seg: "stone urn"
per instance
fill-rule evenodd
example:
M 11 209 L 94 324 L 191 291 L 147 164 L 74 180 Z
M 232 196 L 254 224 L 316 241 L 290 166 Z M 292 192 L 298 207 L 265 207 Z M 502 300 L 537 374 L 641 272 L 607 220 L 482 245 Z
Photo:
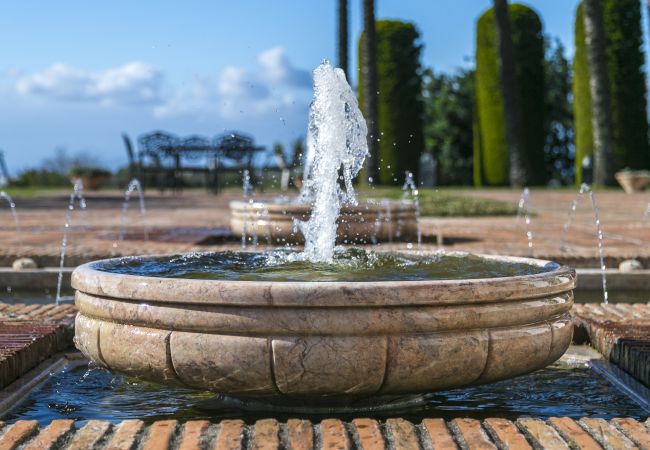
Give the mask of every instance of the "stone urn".
M 524 374 L 552 364 L 567 350 L 572 338 L 571 310 L 576 276 L 572 269 L 533 259 L 488 256 L 484 257 L 551 267 L 546 272 L 530 275 L 480 279 L 425 281 L 333 282 L 232 281 L 160 278 L 109 273 L 101 270 L 102 261 L 79 266 L 72 275 L 72 284 L 76 291 L 76 346 L 92 361 L 111 370 L 160 383 L 240 396 L 324 399 L 343 396 L 368 397 L 397 394 L 421 393 L 492 382 Z
M 356 206 L 342 206 L 338 220 L 337 243 L 372 243 L 374 239 L 381 242 L 417 240 L 417 220 L 416 209 L 412 201 L 385 201 L 363 202 Z M 232 232 L 239 237 L 243 235 L 256 235 L 263 243 L 265 239 L 271 240 L 273 244 L 282 244 L 286 242 L 301 243 L 305 240 L 301 232 L 296 232 L 295 221 L 307 221 L 310 216 L 310 204 L 285 202 L 280 203 L 268 202 L 260 202 L 230 201 L 231 218 L 230 223 Z
M 642 171 L 632 171 L 627 170 L 623 171 L 620 171 L 615 174 L 615 178 L 627 194 L 644 191 L 649 184 L 650 186 L 650 171 L 640 170 Z

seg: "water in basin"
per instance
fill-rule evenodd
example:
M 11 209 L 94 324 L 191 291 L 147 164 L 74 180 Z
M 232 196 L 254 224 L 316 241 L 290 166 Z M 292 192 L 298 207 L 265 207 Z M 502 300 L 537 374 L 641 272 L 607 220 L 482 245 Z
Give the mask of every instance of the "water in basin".
M 100 270 L 114 273 L 155 277 L 250 281 L 324 282 L 335 281 L 397 281 L 447 280 L 491 278 L 541 273 L 558 268 L 558 264 L 535 265 L 522 262 L 495 260 L 471 254 L 447 253 L 417 253 L 377 252 L 361 249 L 342 249 L 335 251 L 332 262 L 311 262 L 300 257 L 300 253 L 283 250 L 275 250 L 263 252 L 238 252 L 196 253 L 180 255 L 172 257 L 148 258 L 129 257 L 97 263 L 95 267 Z

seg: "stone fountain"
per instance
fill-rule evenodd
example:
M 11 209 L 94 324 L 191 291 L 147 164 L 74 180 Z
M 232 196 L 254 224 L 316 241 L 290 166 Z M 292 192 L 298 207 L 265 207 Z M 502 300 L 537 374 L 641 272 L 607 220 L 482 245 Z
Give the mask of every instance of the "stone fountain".
M 314 200 L 309 220 L 297 223 L 306 239 L 305 251 L 244 252 L 115 259 L 90 263 L 76 269 L 72 277 L 79 313 L 76 320 L 76 345 L 92 361 L 111 370 L 161 383 L 251 398 L 309 398 L 313 400 L 358 397 L 382 398 L 386 395 L 427 392 L 501 380 L 540 369 L 557 360 L 567 349 L 572 339 L 571 316 L 575 271 L 551 262 L 525 258 L 449 254 L 405 253 L 399 255 L 358 250 L 341 263 L 341 251 L 335 247 L 338 214 L 356 203 L 352 183 L 367 153 L 365 122 L 342 72 L 324 63 L 314 71 L 315 97 L 309 117 L 314 140 Z M 450 267 L 440 275 L 431 275 L 446 263 Z M 340 184 L 339 170 L 343 176 L 345 192 Z
M 570 314 L 575 275 L 572 270 L 560 267 L 540 274 L 476 280 L 356 282 L 258 282 L 173 279 L 111 274 L 86 264 L 72 275 L 79 312 L 76 322 L 77 346 L 90 360 L 108 369 L 149 380 L 222 393 L 296 396 L 367 395 L 426 392 L 500 380 L 530 372 L 551 364 L 565 352 L 571 342 L 572 328 Z M 516 260 L 546 266 L 546 261 Z
M 287 243 L 305 243 L 304 235 L 295 223 L 308 221 L 314 207 L 316 188 L 323 174 L 318 172 L 318 152 L 317 145 L 319 128 L 312 125 L 321 119 L 314 115 L 312 108 L 306 142 L 305 166 L 303 176 L 304 181 L 300 194 L 295 198 L 282 197 L 254 201 L 250 196 L 250 185 L 248 175 L 244 174 L 244 199 L 229 202 L 231 216 L 230 227 L 234 235 L 244 238 L 248 235 L 262 236 L 273 244 L 280 245 Z M 336 226 L 337 243 L 345 244 L 366 244 L 380 242 L 405 241 L 412 242 L 419 238 L 418 230 L 419 210 L 414 202 L 404 198 L 400 200 L 380 199 L 368 199 L 361 202 L 351 202 L 341 206 Z M 365 121 L 360 117 L 364 128 L 362 139 L 366 139 Z M 329 136 L 335 139 L 339 137 L 334 133 Z M 340 117 L 345 118 L 346 110 Z M 350 185 L 352 180 L 346 180 Z
M 417 235 L 418 219 L 414 202 L 397 200 L 380 200 L 376 201 L 365 201 L 355 205 L 342 206 L 337 224 L 337 242 L 344 244 L 362 244 L 375 242 L 404 241 L 416 241 Z M 235 236 L 250 235 L 262 236 L 278 246 L 287 243 L 304 243 L 304 237 L 295 226 L 296 222 L 308 221 L 312 209 L 309 203 L 298 201 L 254 201 L 234 200 L 229 203 L 231 213 L 230 228 Z

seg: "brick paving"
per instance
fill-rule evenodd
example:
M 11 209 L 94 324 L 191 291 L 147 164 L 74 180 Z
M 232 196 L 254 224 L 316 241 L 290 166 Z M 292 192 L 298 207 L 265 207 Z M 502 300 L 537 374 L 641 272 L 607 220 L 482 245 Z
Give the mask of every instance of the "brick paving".
M 650 387 L 650 307 L 646 304 L 592 304 L 576 305 L 574 311 L 574 321 L 577 327 L 576 339 L 580 339 L 581 335 L 587 337 L 593 347 L 597 350 L 607 359 L 646 385 Z
M 72 343 L 72 329 L 62 324 L 33 321 L 5 321 L 0 321 L 0 389 L 5 387 L 49 357 L 70 347 Z
M 66 266 L 75 266 L 88 261 L 123 254 L 148 254 L 182 252 L 203 249 L 193 243 L 206 239 L 206 229 L 226 229 L 229 224 L 228 202 L 232 199 L 239 198 L 240 194 L 225 194 L 216 196 L 202 192 L 188 192 L 181 194 L 160 194 L 156 192 L 147 192 L 147 224 L 151 231 L 151 238 L 148 242 L 143 239 L 143 224 L 136 199 L 132 199 L 127 214 L 126 239 L 114 246 L 121 229 L 121 214 L 123 195 L 116 191 L 88 193 L 86 211 L 75 209 L 70 230 L 66 260 Z M 69 193 L 61 192 L 34 198 L 15 198 L 22 233 L 18 235 L 8 211 L 0 209 L 0 266 L 9 266 L 18 257 L 31 257 L 42 267 L 54 267 L 59 265 L 59 257 Z
M 240 198 L 240 193 L 232 192 L 216 195 L 193 191 L 175 195 L 147 192 L 147 222 L 151 230 L 151 240 L 143 241 L 142 223 L 136 200 L 132 201 L 127 214 L 129 226 L 126 231 L 127 240 L 113 246 L 120 231 L 121 193 L 114 191 L 88 194 L 86 213 L 75 211 L 66 260 L 68 266 L 117 254 L 149 254 L 238 248 L 239 244 L 235 238 L 223 243 L 221 234 L 209 245 L 197 245 L 210 235 L 209 230 L 229 228 L 228 201 Z M 567 213 L 576 194 L 573 190 L 531 190 L 531 210 L 535 213 L 531 226 L 535 256 L 565 261 L 576 266 L 595 267 L 597 255 L 593 216 L 588 198 L 584 198 L 577 210 L 567 239 L 568 249 L 566 256 L 559 249 Z M 23 233 L 17 236 L 9 212 L 0 209 L 0 266 L 9 266 L 19 256 L 31 256 L 42 266 L 58 266 L 60 247 L 68 195 L 63 192 L 37 198 L 15 199 Z M 440 233 L 444 238 L 444 248 L 454 250 L 520 255 L 529 255 L 523 221 L 517 222 L 514 217 L 474 217 L 470 218 L 424 218 L 422 225 L 425 237 Z M 650 226 L 642 225 L 642 216 L 650 195 L 642 193 L 629 195 L 618 191 L 596 192 L 605 238 L 605 250 L 609 266 L 614 267 L 623 259 L 638 257 L 650 267 Z M 520 195 L 516 190 L 496 190 L 444 191 L 457 195 L 506 201 L 516 205 Z M 429 238 L 424 248 L 438 248 Z
M 0 449 L 117 449 L 194 450 L 205 449 L 228 450 L 271 450 L 280 449 L 303 450 L 344 450 L 361 449 L 365 450 L 476 449 L 647 449 L 650 444 L 650 430 L 647 422 L 639 422 L 631 418 L 604 419 L 583 417 L 579 419 L 553 418 L 546 420 L 523 418 L 513 421 L 497 418 L 481 420 L 459 418 L 447 422 L 442 419 L 430 418 L 417 424 L 398 418 L 382 422 L 361 418 L 346 422 L 335 419 L 326 419 L 319 423 L 294 419 L 283 423 L 270 418 L 247 424 L 240 420 L 227 420 L 217 423 L 202 420 L 183 422 L 172 420 L 161 420 L 148 425 L 137 419 L 114 424 L 105 421 L 91 420 L 77 427 L 73 420 L 56 420 L 40 426 L 36 421 L 19 421 L 12 424 L 0 424 Z
M 54 304 L 34 305 L 0 303 L 0 389 L 5 387 L 49 357 L 71 347 L 74 333 L 73 327 L 76 310 L 73 304 L 63 304 L 58 306 Z
M 24 321 L 24 320 L 37 322 L 62 324 L 69 327 L 73 326 L 76 313 L 76 309 L 73 303 L 65 303 L 58 305 L 54 303 L 42 304 L 26 304 L 20 303 L 12 304 L 0 302 L 0 322 L 9 321 Z
M 595 267 L 599 266 L 595 235 L 595 221 L 588 197 L 583 198 L 577 209 L 567 236 L 567 250 L 565 254 L 559 249 L 567 216 L 577 192 L 570 190 L 553 191 L 532 189 L 530 195 L 530 208 L 535 215 L 531 219 L 531 230 L 533 234 L 533 256 L 554 260 L 578 267 Z M 604 235 L 606 263 L 608 267 L 616 267 L 623 259 L 638 258 L 650 269 L 650 224 L 642 224 L 644 210 L 650 199 L 650 194 L 641 193 L 628 195 L 618 191 L 604 191 L 595 193 Z M 449 244 L 445 247 L 476 252 L 529 256 L 523 219 L 519 223 L 511 217 L 487 218 L 433 218 L 424 220 L 424 228 L 429 234 L 438 230 Z M 519 192 L 511 190 L 468 190 L 457 192 L 462 195 L 506 201 L 516 204 L 520 196 Z

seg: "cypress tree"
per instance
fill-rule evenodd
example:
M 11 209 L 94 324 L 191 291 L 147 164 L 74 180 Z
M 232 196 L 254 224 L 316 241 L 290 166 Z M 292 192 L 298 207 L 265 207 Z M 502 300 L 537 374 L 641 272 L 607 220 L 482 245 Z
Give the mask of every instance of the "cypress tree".
M 607 58 L 605 41 L 606 37 L 603 25 L 603 17 L 601 0 L 585 0 L 583 9 L 586 43 L 589 65 L 590 87 L 592 110 L 592 120 L 594 147 L 594 169 L 593 182 L 600 185 L 609 184 L 614 184 L 614 147 L 610 92 L 608 78 Z
M 641 6 L 639 0 L 604 0 L 603 5 L 603 23 L 606 34 L 606 50 L 611 93 L 612 103 L 612 112 L 615 165 L 617 169 L 628 167 L 634 169 L 650 169 L 650 149 L 648 143 L 648 133 L 646 83 L 644 71 L 643 35 L 641 21 Z
M 473 124 L 472 128 L 473 140 L 473 181 L 475 186 L 482 186 L 484 177 L 483 172 L 483 164 L 481 148 L 481 143 L 482 141 L 480 133 L 480 128 L 478 122 L 478 114 L 475 106 L 473 109 Z
M 589 82 L 589 70 L 584 28 L 583 11 L 582 3 L 580 3 L 576 11 L 576 15 L 574 31 L 575 43 L 575 50 L 573 64 L 573 99 L 575 139 L 575 181 L 577 185 L 581 185 L 583 181 L 582 166 L 582 162 L 585 157 L 593 155 L 593 133 L 591 111 L 592 106 Z
M 636 0 L 602 0 L 603 25 L 605 32 L 605 50 L 607 61 L 607 71 L 611 103 L 614 156 L 614 171 L 627 167 L 633 169 L 650 169 L 650 145 L 648 141 L 647 102 L 647 91 L 643 69 L 644 57 L 642 43 L 641 4 Z M 582 157 L 593 154 L 592 104 L 589 86 L 590 82 L 584 31 L 583 7 L 581 2 L 576 12 L 575 33 L 574 81 L 573 85 L 576 138 L 576 182 L 582 182 L 581 163 Z
M 378 116 L 377 45 L 375 13 L 375 0 L 363 0 L 363 17 L 364 29 L 359 44 L 359 56 L 360 80 L 359 84 L 360 96 L 359 101 L 367 124 L 368 132 L 367 138 L 369 154 L 365 162 L 365 170 L 362 176 L 363 184 L 370 184 L 377 183 L 379 176 L 379 169 L 380 159 L 378 141 Z M 365 79 L 365 83 L 360 82 Z
M 532 9 L 520 4 L 510 4 L 509 15 L 516 69 L 516 79 L 521 101 L 521 121 L 523 133 L 525 165 L 534 169 L 530 175 L 529 184 L 544 184 L 547 176 L 544 166 L 544 44 L 542 32 L 542 25 L 538 15 Z M 477 27 L 476 68 L 476 101 L 480 143 L 481 156 L 474 161 L 481 161 L 482 170 L 475 169 L 476 173 L 481 174 L 482 182 L 487 185 L 509 185 L 509 160 L 503 98 L 499 74 L 498 44 L 495 26 L 494 9 L 489 9 L 479 18 Z
M 510 23 L 509 5 L 507 0 L 493 0 L 493 5 L 498 47 L 499 70 L 501 91 L 503 101 L 504 117 L 509 158 L 509 178 L 511 186 L 522 187 L 528 183 L 531 177 L 531 168 L 525 155 L 525 146 L 522 116 L 523 109 L 521 103 L 516 70 L 517 64 L 515 60 Z
M 419 158 L 424 146 L 423 124 L 422 83 L 420 61 L 421 46 L 418 42 L 420 35 L 413 24 L 394 20 L 378 20 L 376 24 L 377 76 L 378 80 L 378 111 L 379 181 L 382 184 L 402 183 L 405 170 L 413 172 L 417 180 L 419 164 Z M 359 79 L 359 94 L 363 105 L 364 75 L 361 71 Z M 359 67 L 363 67 L 363 52 L 359 50 Z M 360 50 L 363 40 L 363 34 L 360 40 Z

